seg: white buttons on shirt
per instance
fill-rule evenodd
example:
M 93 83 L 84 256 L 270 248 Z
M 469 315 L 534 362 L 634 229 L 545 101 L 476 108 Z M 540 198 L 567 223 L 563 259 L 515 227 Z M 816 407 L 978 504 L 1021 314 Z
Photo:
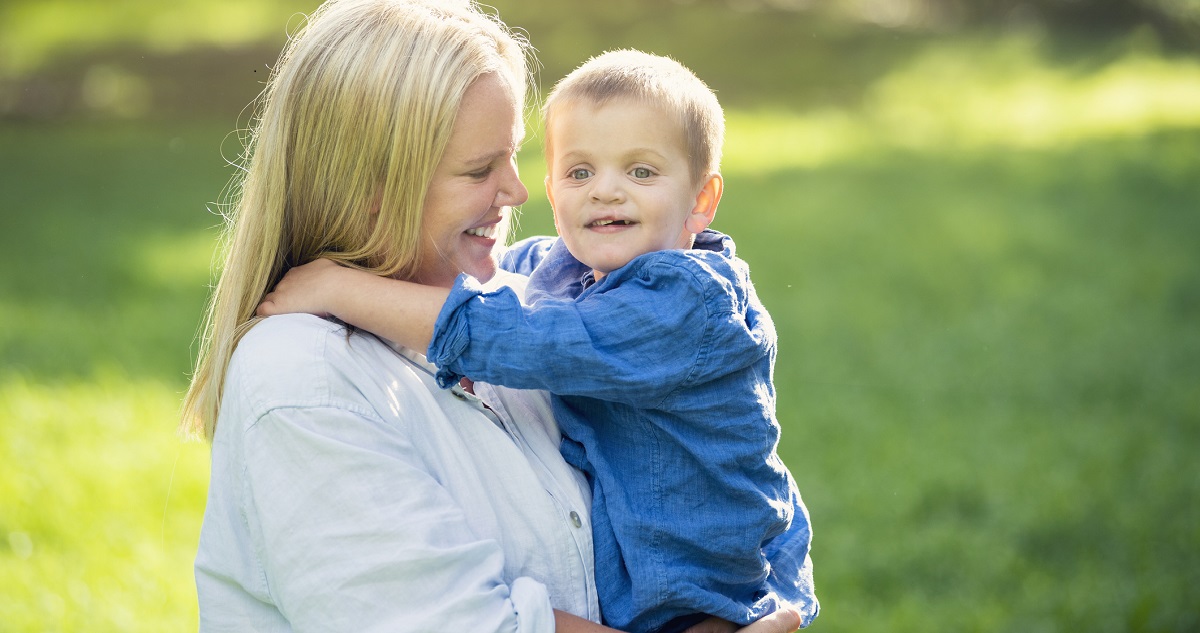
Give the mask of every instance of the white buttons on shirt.
M 582 527 L 582 521 L 580 515 L 575 511 L 571 511 L 569 516 L 573 524 L 576 528 Z

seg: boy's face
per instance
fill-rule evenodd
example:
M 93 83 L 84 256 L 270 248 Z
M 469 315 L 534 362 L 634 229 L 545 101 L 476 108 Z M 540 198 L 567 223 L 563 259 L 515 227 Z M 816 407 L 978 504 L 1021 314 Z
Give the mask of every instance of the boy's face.
M 694 233 L 705 228 L 689 222 L 701 188 L 689 171 L 683 128 L 659 108 L 622 98 L 600 105 L 577 101 L 558 104 L 549 128 L 547 188 L 558 232 L 573 256 L 595 271 L 597 279 L 629 262 L 638 255 L 660 250 L 690 248 Z

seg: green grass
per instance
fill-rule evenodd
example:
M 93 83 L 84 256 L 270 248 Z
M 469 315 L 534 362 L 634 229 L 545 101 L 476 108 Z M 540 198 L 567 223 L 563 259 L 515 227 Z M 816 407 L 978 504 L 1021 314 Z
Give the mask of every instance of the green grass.
M 6 571 L 0 583 L 0 631 L 158 631 L 194 628 L 196 611 L 190 564 L 198 534 L 207 479 L 207 448 L 181 444 L 171 433 L 172 416 L 178 405 L 178 384 L 132 379 L 125 375 L 97 376 L 87 381 L 47 385 L 9 375 L 0 386 L 0 414 L 6 422 L 0 433 L 0 496 L 5 500 L 0 518 L 0 565 Z
M 780 394 L 785 458 L 796 473 L 815 516 L 817 574 L 830 609 L 829 630 L 915 629 L 932 620 L 937 630 L 1188 630 L 1199 624 L 1190 606 L 1196 598 L 1200 478 L 1189 464 L 1200 442 L 1200 411 L 1192 382 L 1200 357 L 1200 336 L 1195 329 L 1200 270 L 1192 243 L 1197 231 L 1194 185 L 1173 184 L 1154 157 L 1197 145 L 1200 133 L 1174 131 L 1155 138 L 1085 144 L 1070 150 L 934 157 L 899 153 L 874 165 L 825 168 L 768 178 L 763 208 L 784 209 L 777 222 L 732 225 L 752 262 L 764 300 L 781 326 Z M 878 200 L 862 199 L 863 182 L 878 189 Z M 794 236 L 790 248 L 780 249 L 778 234 Z
M 1200 128 L 1196 62 L 1133 51 L 1088 68 L 1059 66 L 1013 40 L 934 46 L 881 73 L 855 108 L 730 112 L 726 194 L 715 226 L 735 236 L 782 339 L 776 379 L 784 435 L 781 449 L 812 510 L 818 591 L 825 608 L 813 631 L 1192 631 L 1200 627 L 1200 406 L 1195 384 L 1200 371 L 1200 180 Z M 0 125 L 0 267 L 0 554 L 0 631 L 152 631 L 193 629 L 196 617 L 191 567 L 207 481 L 207 448 L 177 441 L 172 430 L 207 286 L 217 217 L 207 209 L 229 177 L 220 152 L 229 123 Z M 521 160 L 533 196 L 521 219 L 522 235 L 551 231 L 536 145 Z
M 0 631 L 158 631 L 194 628 L 196 607 L 191 568 L 207 484 L 207 447 L 181 443 L 173 432 L 195 332 L 206 291 L 216 218 L 205 209 L 229 175 L 218 150 L 226 127 L 191 125 L 176 127 L 107 126 L 0 127 L 0 188 L 4 193 L 3 229 L 0 238 L 0 344 L 0 614 Z

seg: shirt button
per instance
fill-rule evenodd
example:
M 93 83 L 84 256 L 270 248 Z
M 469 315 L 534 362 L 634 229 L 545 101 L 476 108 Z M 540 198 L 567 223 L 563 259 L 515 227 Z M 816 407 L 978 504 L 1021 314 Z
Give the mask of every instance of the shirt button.
M 575 511 L 571 511 L 569 515 L 572 522 L 575 527 L 578 528 L 582 527 L 582 521 L 580 515 Z

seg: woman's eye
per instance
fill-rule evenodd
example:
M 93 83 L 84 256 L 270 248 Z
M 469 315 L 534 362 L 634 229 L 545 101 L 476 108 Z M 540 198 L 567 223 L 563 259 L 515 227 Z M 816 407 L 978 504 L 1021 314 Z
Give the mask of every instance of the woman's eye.
M 572 171 L 570 175 L 572 179 L 579 180 L 583 180 L 588 178 L 592 174 L 589 170 L 580 168 Z
M 475 172 L 468 173 L 467 176 L 471 178 L 482 180 L 488 177 L 492 171 L 492 167 L 491 166 Z
M 632 174 L 635 178 L 642 179 L 651 177 L 652 173 L 649 168 L 639 167 L 632 170 Z

